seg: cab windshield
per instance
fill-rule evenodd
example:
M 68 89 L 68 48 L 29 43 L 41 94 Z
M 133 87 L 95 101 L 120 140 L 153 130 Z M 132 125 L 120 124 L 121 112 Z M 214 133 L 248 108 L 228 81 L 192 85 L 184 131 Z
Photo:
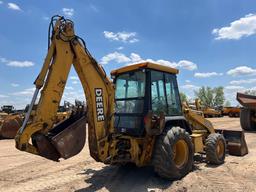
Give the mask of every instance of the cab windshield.
M 143 130 L 143 117 L 144 107 L 145 85 L 145 71 L 134 71 L 118 75 L 115 82 L 116 87 L 115 91 L 115 101 L 116 105 L 115 110 L 115 127 L 119 132 L 126 133 L 132 135 L 141 135 Z
M 145 95 L 145 73 L 142 71 L 134 71 L 136 72 L 131 72 L 119 75 L 116 80 L 116 90 L 115 94 L 116 104 L 116 113 L 142 113 L 143 111 L 143 99 Z

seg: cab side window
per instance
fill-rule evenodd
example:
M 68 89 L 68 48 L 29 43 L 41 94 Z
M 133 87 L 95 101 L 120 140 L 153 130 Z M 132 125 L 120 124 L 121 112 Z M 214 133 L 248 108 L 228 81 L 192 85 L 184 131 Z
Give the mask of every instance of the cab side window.
M 152 110 L 155 114 L 159 114 L 161 111 L 167 113 L 166 97 L 165 93 L 164 80 L 164 73 L 156 71 L 151 71 L 151 98 Z
M 165 78 L 166 92 L 167 99 L 168 111 L 168 115 L 181 115 L 182 113 L 180 101 L 178 88 L 176 78 L 173 74 L 165 74 Z
M 181 115 L 182 113 L 180 101 L 178 88 L 177 84 L 176 77 L 174 74 L 170 74 L 152 70 L 151 73 L 151 100 L 152 112 L 155 114 L 159 115 L 161 111 L 162 112 L 166 113 L 165 114 L 170 116 Z

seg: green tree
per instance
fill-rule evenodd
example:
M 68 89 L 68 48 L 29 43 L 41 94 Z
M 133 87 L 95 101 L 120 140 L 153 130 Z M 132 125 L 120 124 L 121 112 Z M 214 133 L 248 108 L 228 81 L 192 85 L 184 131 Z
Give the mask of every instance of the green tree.
M 205 107 L 210 107 L 212 106 L 213 96 L 212 89 L 209 87 L 204 87 L 204 86 L 198 89 L 200 90 L 196 91 L 195 92 L 195 96 L 201 100 L 202 105 L 207 106 Z
M 231 107 L 231 102 L 228 100 L 226 100 L 224 104 L 225 107 Z
M 219 106 L 223 106 L 225 100 L 224 93 L 224 89 L 221 85 L 220 87 L 215 87 L 213 90 L 213 106 L 215 107 Z
M 204 87 L 204 86 L 198 89 L 200 90 L 196 91 L 195 92 L 195 96 L 201 100 L 202 105 L 206 106 L 207 107 L 215 107 L 222 106 L 224 103 L 225 98 L 224 97 L 224 88 L 222 87 L 217 87 L 213 88 L 206 86 L 208 87 Z
M 187 96 L 182 92 L 180 92 L 180 98 L 182 103 L 185 102 L 187 102 Z
M 256 97 L 256 90 L 248 90 L 244 92 L 246 93 L 245 94 L 251 95 L 255 95 Z

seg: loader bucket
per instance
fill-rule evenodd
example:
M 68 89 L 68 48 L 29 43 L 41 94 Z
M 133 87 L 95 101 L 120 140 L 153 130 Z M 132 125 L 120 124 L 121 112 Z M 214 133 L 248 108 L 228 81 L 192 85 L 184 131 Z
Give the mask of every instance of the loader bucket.
M 22 117 L 19 115 L 8 115 L 4 120 L 2 123 L 2 126 L 0 128 L 0 136 L 3 138 L 9 139 L 13 139 L 18 131 L 22 124 Z
M 216 132 L 223 134 L 224 138 L 226 139 L 228 152 L 230 155 L 239 156 L 243 156 L 247 154 L 248 154 L 248 149 L 247 144 L 245 140 L 245 136 L 243 131 L 235 130 L 226 130 L 216 129 Z
M 67 159 L 79 153 L 83 148 L 85 143 L 86 137 L 86 117 L 84 113 L 78 113 L 69 117 L 69 118 L 58 124 L 46 135 L 38 133 L 33 136 L 33 144 L 38 148 L 39 155 L 51 160 L 57 161 L 61 158 Z

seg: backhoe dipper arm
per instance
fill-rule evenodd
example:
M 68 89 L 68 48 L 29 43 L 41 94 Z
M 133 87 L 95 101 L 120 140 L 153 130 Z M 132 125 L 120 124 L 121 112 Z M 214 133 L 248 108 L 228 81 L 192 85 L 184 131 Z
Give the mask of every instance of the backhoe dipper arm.
M 113 127 L 114 95 L 114 87 L 102 68 L 94 59 L 86 48 L 81 42 L 81 38 L 75 35 L 72 21 L 64 19 L 63 17 L 58 17 L 54 27 L 51 39 L 51 43 L 42 69 L 35 82 L 36 90 L 24 123 L 16 135 L 16 147 L 21 150 L 40 155 L 37 145 L 33 143 L 33 135 L 39 134 L 46 135 L 54 128 L 54 122 L 71 66 L 73 64 L 75 69 L 82 84 L 86 98 L 88 107 L 87 114 L 89 131 L 89 143 L 91 155 L 97 160 L 106 158 L 107 154 L 108 145 L 106 141 L 110 133 L 114 131 L 109 128 Z M 40 99 L 33 115 L 30 114 L 38 91 L 42 87 Z M 101 156 L 99 156 L 98 146 L 101 145 Z M 51 24 L 56 20 L 53 16 Z M 32 143 L 29 142 L 32 137 Z M 31 119 L 30 123 L 27 119 Z

